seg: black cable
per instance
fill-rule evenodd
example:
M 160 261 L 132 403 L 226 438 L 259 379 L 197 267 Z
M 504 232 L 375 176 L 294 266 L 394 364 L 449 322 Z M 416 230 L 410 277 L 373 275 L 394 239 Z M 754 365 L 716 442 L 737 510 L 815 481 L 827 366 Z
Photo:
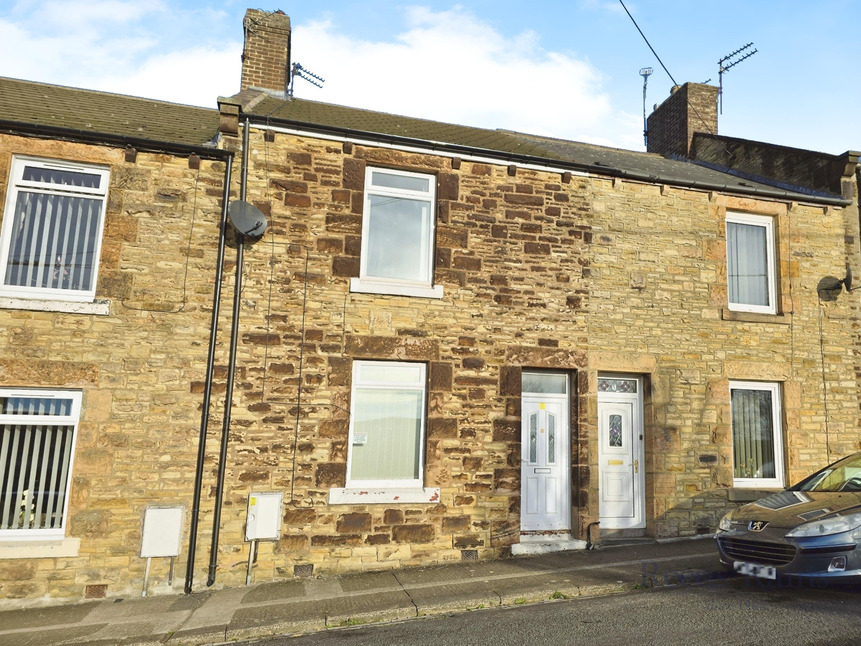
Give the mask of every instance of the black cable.
M 648 40 L 627 8 L 622 0 L 619 0 L 623 8 L 644 40 L 647 45 L 664 70 L 672 81 L 674 85 L 679 85 L 675 80 L 654 49 L 651 45 Z
M 675 86 L 679 85 L 649 42 L 645 35 L 638 25 L 636 21 L 625 5 L 623 0 L 618 0 L 647 45 L 653 54 Z M 687 100 L 688 105 L 709 132 L 709 134 L 716 135 L 716 132 L 711 132 L 710 124 L 705 120 L 693 104 Z M 731 155 L 730 151 L 724 145 L 724 150 Z

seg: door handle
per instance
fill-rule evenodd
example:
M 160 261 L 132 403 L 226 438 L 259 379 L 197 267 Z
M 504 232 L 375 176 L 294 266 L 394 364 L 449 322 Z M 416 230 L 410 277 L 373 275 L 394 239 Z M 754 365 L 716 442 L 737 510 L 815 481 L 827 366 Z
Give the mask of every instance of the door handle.
M 639 471 L 639 461 L 636 459 L 635 459 L 633 464 L 635 473 L 638 473 Z

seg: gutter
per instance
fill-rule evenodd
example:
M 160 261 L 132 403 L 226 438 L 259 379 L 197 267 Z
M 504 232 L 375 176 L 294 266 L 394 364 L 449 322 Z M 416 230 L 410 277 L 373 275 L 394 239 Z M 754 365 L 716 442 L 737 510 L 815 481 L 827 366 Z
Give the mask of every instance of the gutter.
M 198 145 L 161 141 L 147 138 L 97 132 L 71 128 L 25 123 L 0 119 L 0 134 L 4 134 L 30 136 L 45 139 L 60 140 L 103 145 L 124 148 L 130 147 L 140 151 L 155 153 L 196 154 L 200 157 L 212 160 L 225 161 L 233 155 L 228 151 L 203 144 Z
M 369 132 L 346 128 L 282 119 L 275 121 L 269 116 L 250 115 L 242 113 L 241 117 L 261 129 L 285 132 L 298 135 L 309 134 L 322 138 L 398 149 L 402 150 L 437 154 L 442 156 L 476 158 L 490 162 L 514 163 L 543 169 L 552 172 L 567 172 L 614 177 L 652 184 L 663 184 L 705 191 L 715 191 L 767 198 L 777 200 L 809 203 L 843 207 L 851 205 L 853 200 L 835 196 L 812 196 L 797 192 L 764 186 L 741 186 L 693 180 L 669 176 L 657 176 L 601 164 L 587 164 L 514 153 L 509 153 L 449 143 L 431 141 L 396 135 Z

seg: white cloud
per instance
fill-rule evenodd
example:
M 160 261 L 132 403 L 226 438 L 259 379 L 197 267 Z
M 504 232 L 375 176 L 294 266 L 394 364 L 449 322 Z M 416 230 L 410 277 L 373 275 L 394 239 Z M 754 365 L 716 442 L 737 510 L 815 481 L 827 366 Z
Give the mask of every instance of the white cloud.
M 620 133 L 638 132 L 638 117 L 615 110 L 603 88 L 603 77 L 589 62 L 570 53 L 546 51 L 536 33 L 526 30 L 509 37 L 459 6 L 443 12 L 417 6 L 403 11 L 403 29 L 390 39 L 374 41 L 349 36 L 331 19 L 293 24 L 292 60 L 326 79 L 323 90 L 297 79 L 295 94 L 305 98 L 473 126 L 506 129 L 624 147 L 641 148 L 642 140 L 620 141 Z M 232 26 L 237 38 L 216 44 L 213 32 L 225 30 L 224 21 L 234 19 L 216 10 L 181 10 L 169 0 L 100 0 L 91 4 L 58 0 L 42 4 L 32 0 L 21 0 L 10 13 L 0 13 L 0 75 L 213 107 L 217 97 L 238 91 L 240 71 L 241 23 Z
M 99 82 L 114 92 L 204 107 L 217 108 L 217 96 L 229 96 L 239 91 L 241 67 L 241 46 L 236 44 L 224 50 L 197 48 L 150 57 L 130 74 L 103 77 Z
M 340 32 L 331 20 L 294 25 L 292 59 L 326 79 L 323 91 L 296 80 L 295 95 L 305 98 L 475 126 L 513 129 L 537 134 L 634 147 L 642 146 L 640 141 L 626 142 L 618 140 L 618 133 L 631 130 L 638 117 L 614 112 L 607 94 L 603 91 L 601 74 L 588 63 L 565 53 L 545 51 L 534 33 L 527 31 L 508 38 L 461 8 L 439 12 L 414 7 L 406 12 L 407 27 L 394 41 L 371 42 L 354 39 Z
M 235 93 L 239 85 L 241 42 L 237 40 L 217 46 L 201 43 L 209 31 L 206 26 L 225 19 L 223 13 L 206 8 L 199 11 L 170 8 L 161 0 L 103 0 L 86 3 L 55 0 L 45 3 L 20 0 L 13 10 L 0 19 L 0 75 L 45 82 L 211 107 L 215 107 L 217 96 Z M 241 26 L 238 22 L 235 31 L 240 38 Z

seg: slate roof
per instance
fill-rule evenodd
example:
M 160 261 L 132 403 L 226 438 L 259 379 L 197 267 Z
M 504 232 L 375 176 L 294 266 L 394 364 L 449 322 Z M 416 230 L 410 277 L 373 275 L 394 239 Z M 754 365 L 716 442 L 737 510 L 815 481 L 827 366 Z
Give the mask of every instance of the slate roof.
M 66 129 L 89 135 L 97 134 L 141 139 L 156 142 L 196 146 L 210 145 L 217 135 L 220 118 L 217 110 L 183 105 L 148 99 L 0 77 L 0 123 L 12 122 L 32 126 Z
M 242 114 L 252 116 L 257 123 L 268 122 L 272 125 L 307 126 L 349 134 L 362 134 L 373 140 L 426 143 L 428 148 L 453 152 L 466 149 L 501 160 L 524 161 L 643 181 L 785 199 L 845 204 L 847 200 L 834 194 L 771 183 L 765 178 L 757 180 L 682 159 L 669 159 L 657 154 L 625 150 L 503 130 L 482 129 L 299 99 L 285 100 L 247 90 L 233 98 L 245 105 Z
M 466 155 L 485 156 L 504 163 L 529 163 L 651 182 L 783 199 L 846 204 L 845 198 L 832 194 L 745 178 L 723 170 L 683 160 L 669 159 L 655 154 L 617 149 L 509 131 L 470 127 L 306 100 L 278 98 L 250 88 L 228 100 L 244 105 L 242 114 L 255 122 L 328 133 Z M 68 138 L 80 137 L 93 141 L 102 136 L 115 142 L 127 139 L 189 147 L 214 148 L 221 116 L 217 110 L 129 96 L 0 77 L 0 131 L 24 131 L 49 136 L 59 133 Z

